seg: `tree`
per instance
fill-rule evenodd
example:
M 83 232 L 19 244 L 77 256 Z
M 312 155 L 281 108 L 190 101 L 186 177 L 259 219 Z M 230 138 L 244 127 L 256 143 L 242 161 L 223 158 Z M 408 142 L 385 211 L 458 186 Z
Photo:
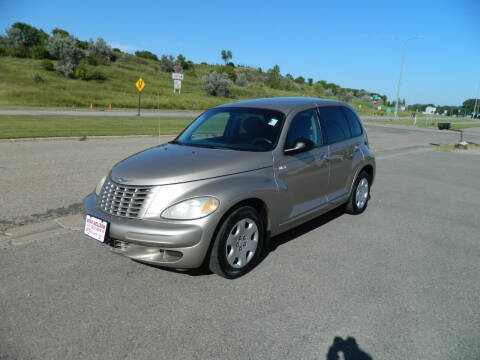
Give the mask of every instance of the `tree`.
M 273 88 L 280 88 L 282 78 L 280 73 L 280 69 L 279 65 L 274 65 L 273 68 L 267 70 L 267 77 L 265 81 L 266 85 Z
M 39 30 L 36 28 L 24 23 L 16 22 L 11 27 L 6 30 L 6 36 L 2 37 L 0 43 L 6 48 L 12 49 L 8 53 L 18 57 L 31 57 L 37 59 L 41 59 L 46 57 L 47 53 L 45 49 L 45 44 L 49 37 L 43 30 Z
M 182 69 L 187 70 L 189 69 L 189 64 L 186 59 L 182 54 L 179 54 L 177 57 L 176 62 L 178 65 L 182 67 Z
M 475 105 L 476 99 L 472 98 L 471 99 L 465 100 L 462 105 L 463 105 L 463 111 L 461 112 L 465 111 L 465 114 L 469 115 L 470 114 L 474 111 L 474 107 Z M 477 106 L 476 113 L 478 113 L 480 105 L 480 100 L 478 101 L 477 102 Z
M 73 37 L 69 36 L 65 37 L 57 34 L 49 39 L 47 45 L 47 50 L 51 56 L 58 60 L 56 67 L 56 70 L 61 73 L 65 76 L 68 77 L 72 76 L 79 61 L 84 55 L 81 49 L 77 47 L 76 41 Z
M 27 48 L 37 45 L 44 44 L 48 38 L 48 34 L 43 31 L 36 28 L 25 23 L 18 22 L 13 24 L 11 28 L 18 30 L 17 34 L 19 35 L 20 39 L 21 45 Z
M 301 84 L 303 85 L 305 82 L 305 78 L 301 76 L 298 77 L 294 80 L 296 83 Z
M 88 43 L 87 53 L 87 57 L 88 56 L 92 58 L 102 59 L 108 61 L 110 60 L 112 52 L 111 47 L 100 37 L 98 37 L 95 43 L 91 38 Z
M 175 64 L 175 63 L 174 59 L 172 55 L 162 55 L 160 60 L 161 64 L 161 70 L 165 72 L 173 72 L 173 68 Z
M 308 85 L 311 86 L 313 85 L 313 79 L 312 78 L 308 78 L 307 81 L 308 81 Z
M 222 59 L 226 65 L 231 58 L 232 60 L 232 52 L 229 50 L 223 50 L 222 49 L 221 54 Z
M 57 35 L 61 37 L 68 37 L 71 35 L 68 32 L 68 31 L 58 28 L 54 28 L 51 32 L 53 36 L 55 36 Z
M 221 96 L 226 97 L 230 95 L 230 89 L 232 85 L 232 81 L 228 77 L 227 73 L 217 73 L 215 70 L 208 75 L 202 77 L 201 87 L 207 94 L 215 96 Z

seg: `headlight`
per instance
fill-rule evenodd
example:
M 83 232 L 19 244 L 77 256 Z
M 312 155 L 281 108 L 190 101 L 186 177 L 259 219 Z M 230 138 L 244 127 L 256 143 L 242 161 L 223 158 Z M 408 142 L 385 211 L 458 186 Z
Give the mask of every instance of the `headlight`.
M 97 185 L 95 191 L 96 195 L 99 196 L 104 183 L 106 179 L 106 176 L 104 176 Z
M 161 215 L 164 219 L 181 220 L 191 220 L 201 218 L 206 216 L 212 213 L 217 209 L 219 205 L 219 201 L 212 197 L 198 197 L 181 202 L 174 205 L 166 209 Z

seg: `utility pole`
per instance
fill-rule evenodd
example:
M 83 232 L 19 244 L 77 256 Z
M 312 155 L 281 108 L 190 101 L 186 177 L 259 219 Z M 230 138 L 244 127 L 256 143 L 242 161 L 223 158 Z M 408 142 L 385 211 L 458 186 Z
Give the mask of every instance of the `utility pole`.
M 404 63 L 406 48 L 408 42 L 415 39 L 421 39 L 424 37 L 422 36 L 417 36 L 410 38 L 403 41 L 402 52 L 400 71 L 399 79 L 398 81 L 396 99 L 395 103 L 394 116 L 394 121 L 396 121 L 398 116 L 398 107 L 400 99 L 399 100 L 400 94 L 400 90 L 402 79 Z M 396 38 L 392 38 L 389 40 L 399 40 L 401 39 Z
M 474 120 L 477 114 L 476 110 L 477 106 L 478 99 L 480 92 L 480 81 L 479 84 L 477 91 L 477 94 L 475 100 L 474 108 L 473 113 L 474 111 L 474 118 L 473 118 Z

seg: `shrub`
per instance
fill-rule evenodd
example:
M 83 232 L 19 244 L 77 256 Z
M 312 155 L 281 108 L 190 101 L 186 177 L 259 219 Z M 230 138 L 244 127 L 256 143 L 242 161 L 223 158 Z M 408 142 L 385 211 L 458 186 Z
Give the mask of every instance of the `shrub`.
M 87 62 L 89 62 L 85 59 L 82 59 L 79 63 L 75 69 L 73 76 L 75 78 L 79 78 L 83 80 L 89 80 Z
M 224 65 L 226 66 L 221 66 L 217 68 L 218 72 L 222 73 L 226 73 L 231 81 L 234 82 L 237 80 L 237 75 L 235 72 L 234 68 L 228 65 Z
M 236 84 L 239 86 L 243 87 L 248 85 L 247 75 L 244 73 L 239 73 L 237 77 Z
M 98 71 L 95 71 L 88 76 L 88 80 L 97 80 L 102 81 L 107 80 L 107 77 L 102 73 Z
M 8 56 L 8 50 L 4 47 L 1 45 L 0 46 L 0 56 Z
M 215 96 L 221 96 L 226 97 L 230 95 L 230 89 L 232 85 L 232 81 L 228 77 L 227 73 L 217 73 L 215 70 L 208 75 L 202 77 L 201 87 L 207 94 Z
M 161 67 L 162 71 L 167 72 L 172 72 L 173 70 L 173 66 L 176 64 L 172 55 L 162 55 L 160 60 L 161 64 Z
M 37 83 L 43 83 L 44 81 L 44 79 L 37 73 L 35 73 L 33 77 L 33 81 Z
M 317 96 L 321 97 L 325 95 L 325 90 L 322 85 L 322 84 L 317 82 L 314 86 L 314 91 Z
M 100 37 L 98 37 L 95 43 L 92 39 L 89 40 L 88 45 L 87 52 L 87 56 L 91 58 L 98 59 L 97 63 L 101 62 L 103 60 L 107 62 L 110 60 L 112 51 L 110 46 Z
M 54 71 L 55 69 L 53 62 L 47 59 L 45 59 L 41 61 L 41 67 L 44 69 L 48 71 Z
M 73 74 L 75 70 L 76 64 L 67 58 L 66 60 L 60 60 L 57 62 L 56 69 L 59 73 L 63 74 L 66 77 L 71 77 Z
M 341 91 L 338 95 L 340 99 L 341 100 L 347 102 L 353 99 L 354 97 L 353 93 L 350 91 Z
M 154 54 L 149 51 L 143 50 L 145 51 L 137 51 L 135 52 L 135 56 L 147 59 L 149 59 L 153 60 L 158 61 L 158 59 L 157 55 Z
M 44 59 L 48 57 L 48 53 L 44 45 L 36 45 L 30 48 L 30 56 L 34 59 Z
M 76 40 L 70 36 L 64 36 L 57 34 L 48 40 L 47 46 L 47 50 L 54 58 L 58 60 L 56 68 L 58 72 L 62 73 L 64 76 L 69 77 L 73 75 L 75 68 L 79 61 L 84 55 L 82 50 L 79 48 L 77 46 Z

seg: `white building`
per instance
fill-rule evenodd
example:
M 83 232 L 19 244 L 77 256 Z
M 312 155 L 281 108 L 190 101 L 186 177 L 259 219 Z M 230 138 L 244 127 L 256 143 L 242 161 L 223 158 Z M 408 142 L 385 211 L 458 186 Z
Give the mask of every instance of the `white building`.
M 422 113 L 425 114 L 434 114 L 436 110 L 436 107 L 427 106 L 424 112 Z

